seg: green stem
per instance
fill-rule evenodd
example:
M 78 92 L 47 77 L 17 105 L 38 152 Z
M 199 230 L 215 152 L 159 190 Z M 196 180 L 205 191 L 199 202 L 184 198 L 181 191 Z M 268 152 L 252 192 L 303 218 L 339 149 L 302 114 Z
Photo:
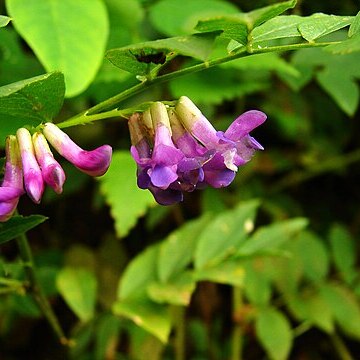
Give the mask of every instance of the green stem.
M 342 339 L 336 334 L 332 334 L 331 337 L 332 343 L 338 354 L 340 359 L 343 360 L 354 360 L 354 359 L 350 353 Z
M 66 337 L 60 325 L 58 320 L 49 303 L 38 280 L 34 266 L 33 258 L 30 246 L 29 245 L 26 234 L 24 233 L 18 237 L 17 242 L 21 258 L 23 262 L 24 269 L 29 282 L 29 290 L 33 296 L 36 302 L 46 318 L 59 340 L 63 345 L 69 345 L 69 341 Z
M 90 108 L 85 112 L 78 114 L 62 123 L 57 124 L 61 128 L 89 123 L 94 121 L 116 116 L 119 116 L 118 110 L 108 111 L 107 110 L 116 108 L 123 101 L 153 86 L 170 81 L 176 78 L 204 70 L 237 59 L 254 54 L 259 54 L 263 53 L 296 50 L 303 48 L 323 47 L 338 42 L 326 42 L 322 43 L 306 43 L 267 47 L 254 47 L 250 46 L 241 48 L 237 53 L 220 58 L 200 63 L 195 65 L 153 78 L 149 78 L 146 80 L 129 88 L 122 92 Z M 93 117 L 96 113 L 99 116 Z
M 185 307 L 181 306 L 178 306 L 174 307 L 175 329 L 175 341 L 174 345 L 175 353 L 175 360 L 185 360 L 186 358 L 185 345 Z
M 242 298 L 242 291 L 240 287 L 234 286 L 232 289 L 232 300 L 233 324 L 231 344 L 231 360 L 242 360 L 243 356 L 242 357 L 243 349 L 243 330 L 242 325 L 238 318 L 239 318 L 239 313 L 243 305 Z

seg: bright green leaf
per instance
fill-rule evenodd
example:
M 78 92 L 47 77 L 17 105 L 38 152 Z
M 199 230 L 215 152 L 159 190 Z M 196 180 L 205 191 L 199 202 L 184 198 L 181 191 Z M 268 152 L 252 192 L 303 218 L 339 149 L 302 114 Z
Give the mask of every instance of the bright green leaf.
M 228 260 L 220 263 L 220 264 L 213 266 L 195 270 L 193 274 L 194 279 L 201 281 L 205 280 L 223 284 L 242 287 L 244 284 L 245 271 L 244 266 L 242 262 L 238 260 Z
M 30 125 L 37 126 L 43 121 L 51 121 L 54 116 L 58 113 L 63 103 L 64 93 L 64 78 L 62 74 L 58 72 L 47 74 L 28 79 L 0 87 L 0 135 L 3 137 L 11 133 L 15 133 L 18 128 L 25 125 Z
M 338 16 L 319 13 L 312 15 L 298 25 L 298 29 L 304 39 L 311 42 L 321 37 L 336 31 L 342 28 L 351 24 L 353 20 L 353 16 Z
M 5 27 L 11 20 L 11 18 L 3 15 L 0 15 L 0 27 Z
M 141 253 L 132 260 L 121 277 L 118 290 L 118 297 L 121 299 L 125 299 L 131 297 L 137 297 L 146 293 L 146 289 L 149 284 L 156 280 L 156 272 L 157 260 L 159 256 L 159 245 L 153 245 Z
M 132 227 L 136 224 L 138 218 L 142 216 L 146 213 L 148 207 L 155 205 L 152 195 L 147 191 L 141 190 L 137 187 L 136 176 L 136 164 L 128 151 L 115 151 L 113 155 L 110 167 L 106 174 L 99 179 L 100 183 L 100 190 L 104 195 L 106 201 L 110 207 L 111 214 L 115 221 L 115 229 L 118 236 L 123 237 L 127 235 Z
M 334 284 L 328 284 L 320 287 L 320 293 L 322 297 L 329 305 L 337 323 L 344 332 L 346 334 L 357 339 L 360 339 L 360 308 L 358 300 L 352 292 L 348 289 L 340 285 Z
M 31 215 L 26 217 L 22 216 L 14 216 L 6 222 L 0 224 L 0 244 L 4 243 L 13 239 L 28 231 L 42 223 L 48 218 L 40 215 Z
M 348 35 L 350 37 L 354 37 L 352 36 L 356 35 L 360 33 L 360 10 L 355 17 L 349 28 Z
M 26 5 L 20 0 L 7 0 L 6 3 L 8 12 L 13 19 L 13 23 L 18 32 L 26 41 L 33 50 L 47 71 L 61 70 L 64 74 L 66 85 L 66 96 L 70 97 L 78 94 L 85 90 L 94 78 L 102 62 L 108 34 L 108 20 L 105 6 L 101 0 L 74 1 L 70 0 L 55 1 L 41 0 L 27 0 Z
M 97 281 L 93 273 L 87 270 L 80 268 L 74 268 L 69 267 L 61 269 L 58 274 L 56 283 L 60 294 L 73 312 L 78 316 L 81 321 L 85 322 L 91 319 L 94 315 L 96 301 Z
M 276 360 L 287 360 L 292 344 L 292 335 L 290 325 L 286 317 L 282 313 L 275 309 L 271 308 L 265 308 L 263 309 L 259 309 L 256 319 L 255 324 L 256 333 L 257 337 L 271 359 Z
M 170 334 L 171 326 L 171 319 L 170 314 L 166 307 L 146 300 L 128 301 L 117 300 L 114 304 L 112 309 L 114 314 L 120 316 L 130 319 L 137 325 L 155 336 L 164 343 L 166 343 Z
M 208 226 L 206 226 L 199 236 L 197 247 L 195 253 L 195 267 L 198 269 L 211 265 L 219 263 L 223 259 L 236 252 L 237 248 L 246 238 L 248 234 L 253 228 L 256 211 L 259 204 L 257 201 L 251 201 L 242 203 L 236 208 L 222 213 L 216 217 L 214 219 Z
M 193 32 L 195 26 L 199 20 L 216 16 L 238 12 L 238 9 L 232 4 L 228 2 L 220 0 L 199 0 L 195 1 L 191 0 L 184 0 L 180 1 L 176 0 L 162 0 L 155 3 L 150 9 L 150 19 L 156 28 L 161 32 L 169 36 L 185 35 Z
M 158 261 L 158 273 L 160 281 L 165 283 L 172 277 L 186 268 L 186 267 L 191 261 L 201 232 L 211 219 L 211 215 L 206 215 L 198 219 L 186 223 L 186 224 L 170 234 L 160 245 L 160 251 Z
M 186 306 L 190 304 L 191 296 L 195 289 L 195 282 L 192 276 L 189 273 L 185 272 L 174 278 L 169 283 L 165 283 L 155 282 L 150 284 L 147 289 L 147 293 L 152 300 L 158 303 L 165 303 L 175 305 L 182 305 Z
M 193 35 L 169 38 L 139 43 L 132 45 L 107 51 L 106 56 L 109 61 L 121 69 L 137 75 L 146 75 L 151 69 L 157 65 L 142 61 L 141 57 L 146 56 L 165 56 L 172 53 L 193 57 L 200 60 L 205 61 L 211 52 L 215 37 L 219 35 L 219 32 L 211 32 L 213 33 L 197 34 Z
M 333 54 L 338 54 L 342 55 L 360 51 L 360 33 L 355 33 L 354 36 L 348 39 L 336 44 L 329 45 L 323 49 Z
M 247 255 L 251 255 L 268 250 L 276 249 L 282 244 L 292 239 L 296 238 L 299 232 L 304 229 L 307 225 L 308 221 L 303 218 L 297 218 L 295 219 L 287 220 L 267 226 L 263 227 L 259 229 L 245 242 L 241 245 L 237 253 L 237 254 L 242 256 Z
M 333 225 L 330 231 L 329 237 L 331 249 L 331 254 L 335 265 L 337 269 L 342 275 L 346 280 L 351 281 L 351 278 L 354 273 L 357 255 L 356 250 L 355 241 L 345 227 L 338 225 Z

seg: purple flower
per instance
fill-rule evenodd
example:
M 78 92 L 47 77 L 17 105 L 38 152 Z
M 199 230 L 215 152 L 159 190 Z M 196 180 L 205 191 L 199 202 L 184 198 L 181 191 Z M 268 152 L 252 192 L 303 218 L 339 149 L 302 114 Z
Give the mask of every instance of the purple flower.
M 46 123 L 43 128 L 43 132 L 46 138 L 55 149 L 65 158 L 77 167 L 81 171 L 91 176 L 101 176 L 106 172 L 110 164 L 112 155 L 112 148 L 108 145 L 101 146 L 91 151 L 84 150 L 71 140 L 69 136 L 65 133 L 53 123 Z
M 33 134 L 32 140 L 34 147 L 37 160 L 40 166 L 43 179 L 45 183 L 52 187 L 54 191 L 58 194 L 62 193 L 64 183 L 66 179 L 65 173 L 59 163 L 55 160 L 46 140 L 45 136 L 41 132 L 37 132 Z
M 22 171 L 20 154 L 17 140 L 15 136 L 11 135 L 6 138 L 6 160 L 4 178 L 0 190 L 0 222 L 5 222 L 12 216 L 17 206 L 20 196 L 24 193 L 23 186 L 23 176 Z
M 41 199 L 44 189 L 44 183 L 40 168 L 36 159 L 31 135 L 29 131 L 25 128 L 21 128 L 17 130 L 16 136 L 18 140 L 21 157 L 24 179 L 25 188 L 28 195 L 35 203 L 40 203 Z

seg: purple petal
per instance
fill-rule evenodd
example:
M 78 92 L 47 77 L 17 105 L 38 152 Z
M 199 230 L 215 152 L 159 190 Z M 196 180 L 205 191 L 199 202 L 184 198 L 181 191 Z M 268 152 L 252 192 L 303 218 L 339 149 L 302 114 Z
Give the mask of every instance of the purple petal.
M 254 129 L 263 123 L 264 123 L 267 117 L 263 112 L 255 110 L 251 110 L 246 112 L 241 115 L 236 119 L 234 121 L 229 127 L 224 134 L 226 138 L 231 139 L 229 140 L 237 141 L 243 137 L 248 134 Z
M 25 192 L 21 189 L 12 187 L 1 186 L 0 189 L 0 203 L 5 202 L 11 201 L 17 198 L 23 194 Z
M 166 205 L 164 206 L 172 205 L 176 203 L 181 202 L 183 199 L 183 195 L 181 191 L 172 189 L 168 189 L 164 190 L 153 187 L 150 187 L 149 189 L 153 195 L 156 201 L 161 205 Z
M 178 176 L 176 170 L 176 166 L 167 166 L 155 165 L 153 169 L 149 169 L 148 171 L 149 177 L 150 175 L 151 183 L 156 187 L 158 187 L 162 189 L 167 189 L 171 183 L 177 180 Z
M 18 204 L 19 198 L 17 197 L 11 201 L 5 202 L 0 202 L 0 222 L 5 222 L 10 219 L 13 214 L 15 211 Z

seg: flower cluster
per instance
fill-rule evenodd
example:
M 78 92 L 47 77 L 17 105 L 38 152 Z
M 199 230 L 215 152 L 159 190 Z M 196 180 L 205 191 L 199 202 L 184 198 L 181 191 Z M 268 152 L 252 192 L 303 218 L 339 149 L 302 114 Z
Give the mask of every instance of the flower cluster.
M 46 185 L 50 186 L 59 195 L 62 191 L 66 176 L 61 166 L 55 159 L 49 147 L 48 142 L 66 159 L 76 166 L 81 171 L 92 176 L 101 176 L 106 172 L 110 164 L 112 153 L 112 148 L 108 145 L 101 146 L 91 151 L 84 150 L 71 140 L 69 136 L 52 123 L 45 123 L 42 128 L 42 132 L 38 131 L 32 134 L 25 128 L 18 129 L 15 136 L 13 135 L 7 136 L 5 149 L 6 153 L 6 159 L 4 175 L 2 184 L 0 188 L 0 222 L 7 221 L 13 214 L 17 206 L 20 196 L 26 192 L 31 199 L 36 203 L 40 203 L 45 186 Z
M 131 153 L 137 164 L 137 182 L 139 187 L 143 189 L 149 189 L 159 204 L 166 205 L 174 204 L 183 200 L 183 193 L 208 186 L 219 188 L 227 186 L 232 182 L 239 167 L 248 162 L 256 150 L 263 150 L 263 148 L 249 133 L 266 120 L 266 114 L 256 110 L 247 111 L 234 120 L 225 132 L 217 131 L 190 99 L 184 96 L 178 100 L 174 107 L 168 107 L 160 102 L 153 103 L 150 108 L 142 113 L 134 113 L 129 120 L 129 127 L 131 138 Z

